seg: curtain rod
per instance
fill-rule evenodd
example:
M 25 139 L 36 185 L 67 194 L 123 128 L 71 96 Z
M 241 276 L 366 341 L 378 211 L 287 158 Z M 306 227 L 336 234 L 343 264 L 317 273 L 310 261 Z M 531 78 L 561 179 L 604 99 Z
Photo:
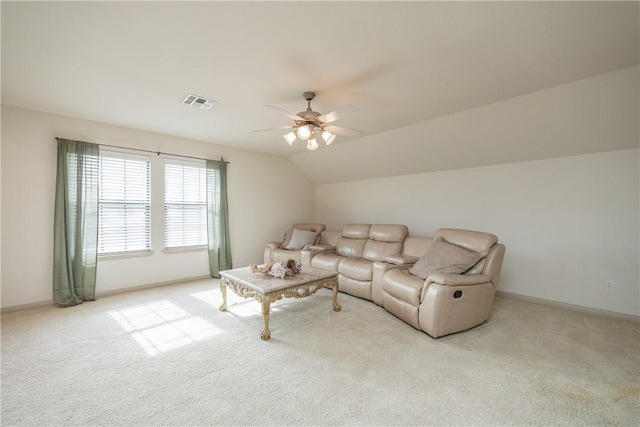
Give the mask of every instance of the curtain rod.
M 189 156 L 157 151 L 141 149 L 114 145 L 106 144 L 96 144 L 101 146 L 131 150 L 144 152 L 153 153 L 159 155 L 163 154 L 166 155 L 199 160 L 213 160 L 199 157 Z M 227 164 L 230 164 L 230 162 L 224 161 L 222 155 L 220 161 Z M 65 139 L 63 138 L 55 137 L 56 142 L 59 139 Z

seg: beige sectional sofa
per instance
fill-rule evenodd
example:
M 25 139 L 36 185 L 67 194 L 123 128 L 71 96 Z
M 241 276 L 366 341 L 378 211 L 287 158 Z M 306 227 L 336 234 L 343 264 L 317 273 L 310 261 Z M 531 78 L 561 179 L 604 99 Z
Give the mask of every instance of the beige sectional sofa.
M 410 236 L 406 226 L 395 224 L 346 224 L 341 231 L 324 230 L 324 224 L 313 224 L 305 223 L 292 226 L 308 229 L 322 229 L 314 243 L 306 245 L 298 251 L 284 250 L 280 242 L 270 242 L 265 250 L 264 261 L 290 259 L 297 259 L 305 265 L 338 272 L 339 291 L 371 301 L 412 326 L 436 338 L 472 328 L 488 320 L 500 274 L 505 248 L 493 234 L 459 229 L 439 229 L 433 237 Z

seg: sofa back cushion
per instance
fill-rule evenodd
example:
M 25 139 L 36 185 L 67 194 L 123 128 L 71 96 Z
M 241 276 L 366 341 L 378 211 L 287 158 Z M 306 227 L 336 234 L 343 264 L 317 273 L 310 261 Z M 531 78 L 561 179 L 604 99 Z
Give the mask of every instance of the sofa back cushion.
M 437 230 L 434 236 L 434 240 L 440 237 L 448 242 L 474 252 L 480 253 L 484 258 L 488 254 L 489 250 L 497 243 L 498 239 L 495 235 L 488 233 L 467 230 L 459 229 L 442 228 Z
M 346 224 L 342 230 L 342 237 L 352 239 L 368 239 L 371 226 L 370 224 Z
M 321 234 L 319 241 L 319 245 L 327 245 L 336 247 L 341 237 L 341 231 L 324 230 Z
M 342 235 L 336 247 L 336 254 L 346 257 L 362 257 L 363 251 L 368 238 L 370 228 L 370 224 L 346 224 L 343 228 L 341 235 Z
M 408 233 L 408 229 L 406 225 L 390 224 L 375 224 L 370 227 L 370 229 L 368 237 L 379 242 L 396 243 L 403 243 Z
M 424 254 L 433 243 L 433 238 L 429 237 L 421 236 L 407 236 L 404 242 L 402 253 L 405 255 L 407 255 L 420 258 Z
M 403 243 L 408 233 L 408 229 L 405 225 L 387 224 L 375 224 L 370 227 L 369 238 L 364 247 L 362 258 L 372 262 L 384 260 L 386 256 L 400 254 L 402 253 Z

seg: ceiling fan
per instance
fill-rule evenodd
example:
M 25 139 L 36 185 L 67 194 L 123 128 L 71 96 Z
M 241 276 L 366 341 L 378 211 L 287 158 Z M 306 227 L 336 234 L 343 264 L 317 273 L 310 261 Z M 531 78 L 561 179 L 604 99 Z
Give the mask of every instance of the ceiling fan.
M 357 137 L 361 135 L 362 131 L 331 125 L 330 123 L 338 120 L 351 113 L 359 111 L 356 107 L 351 105 L 343 107 L 326 114 L 321 114 L 312 110 L 310 104 L 311 100 L 315 99 L 315 92 L 309 91 L 303 93 L 303 97 L 307 101 L 308 105 L 306 110 L 295 114 L 289 112 L 276 105 L 265 105 L 266 108 L 279 112 L 294 121 L 294 125 L 266 129 L 256 130 L 255 132 L 277 129 L 292 129 L 282 137 L 291 146 L 296 139 L 296 137 L 307 142 L 307 150 L 316 150 L 319 146 L 316 139 L 321 136 L 328 146 L 334 142 L 337 134 L 353 137 Z

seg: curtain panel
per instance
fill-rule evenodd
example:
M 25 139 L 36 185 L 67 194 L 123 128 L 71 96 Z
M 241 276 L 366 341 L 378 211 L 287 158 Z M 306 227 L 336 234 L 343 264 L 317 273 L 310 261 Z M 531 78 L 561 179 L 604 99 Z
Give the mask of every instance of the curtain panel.
M 209 260 L 211 276 L 217 278 L 221 277 L 218 272 L 232 268 L 232 262 L 230 244 L 228 219 L 227 182 L 227 162 L 207 160 L 206 164 L 207 174 L 207 227 Z
M 54 220 L 53 289 L 54 303 L 61 307 L 73 306 L 95 298 L 96 269 L 97 265 L 99 162 L 99 145 L 90 143 L 57 138 L 58 148 Z

